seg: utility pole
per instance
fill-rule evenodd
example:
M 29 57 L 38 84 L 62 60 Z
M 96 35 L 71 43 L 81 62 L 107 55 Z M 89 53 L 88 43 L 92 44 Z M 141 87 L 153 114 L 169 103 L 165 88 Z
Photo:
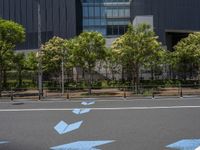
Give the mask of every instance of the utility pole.
M 64 55 L 62 58 L 61 66 L 62 76 L 62 97 L 64 95 L 64 91 L 65 87 L 64 86 L 64 57 L 63 59 Z
M 39 58 L 38 63 L 38 84 L 39 96 L 39 100 L 41 99 L 43 94 L 42 85 L 42 64 L 40 55 L 41 53 L 40 46 L 41 48 L 41 9 L 40 0 L 36 0 L 37 2 L 37 13 L 38 19 L 37 17 L 38 21 L 38 53 L 39 57 L 37 58 Z

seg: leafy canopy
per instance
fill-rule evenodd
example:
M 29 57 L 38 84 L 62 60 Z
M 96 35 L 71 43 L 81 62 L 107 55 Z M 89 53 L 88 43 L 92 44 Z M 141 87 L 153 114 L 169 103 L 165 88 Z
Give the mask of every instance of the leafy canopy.
M 77 37 L 75 47 L 73 51 L 73 56 L 77 66 L 81 66 L 87 68 L 91 68 L 95 67 L 96 62 L 99 60 L 100 60 L 104 59 L 106 55 L 105 40 L 101 33 L 95 32 L 83 32 L 83 33 L 78 36 L 80 37 Z
M 0 42 L 10 46 L 15 46 L 15 44 L 23 42 L 25 39 L 25 30 L 22 25 L 19 24 L 12 21 L 8 21 L 6 20 L 0 19 Z
M 193 63 L 200 64 L 200 32 L 194 32 L 196 33 L 189 34 L 189 36 L 183 39 L 174 47 L 175 51 L 172 54 L 172 55 L 174 59 L 174 63 L 176 64 L 185 62 L 186 63 Z
M 12 21 L 5 20 L 0 18 L 0 97 L 1 95 L 2 87 L 2 83 L 3 75 L 2 71 L 9 67 L 11 63 L 12 50 L 16 45 L 17 44 L 23 42 L 25 39 L 25 30 L 22 25 L 19 24 Z
M 5 68 L 6 64 L 11 64 L 7 61 L 12 61 L 5 58 L 11 58 L 6 56 L 13 54 L 12 53 L 11 50 L 14 48 L 17 43 L 20 43 L 24 41 L 25 39 L 25 30 L 22 25 L 19 24 L 12 21 L 5 20 L 0 18 L 0 73 L 2 70 L 4 66 Z
M 65 40 L 59 37 L 54 37 L 51 39 L 43 45 L 42 46 L 42 62 L 45 70 L 59 70 L 62 62 L 63 61 L 65 66 L 68 67 L 70 64 L 70 62 L 68 58 L 69 56 L 70 50 L 68 46 L 69 45 L 69 41 L 67 40 Z
M 113 42 L 112 47 L 114 51 L 118 56 L 120 59 L 122 63 L 126 63 L 130 64 L 137 65 L 149 66 L 152 62 L 153 61 L 160 60 L 160 59 L 164 53 L 164 51 L 162 48 L 161 43 L 157 40 L 158 38 L 153 31 L 150 26 L 150 25 L 145 24 L 141 24 L 136 26 L 129 25 L 128 27 L 128 31 L 122 36 L 117 39 Z

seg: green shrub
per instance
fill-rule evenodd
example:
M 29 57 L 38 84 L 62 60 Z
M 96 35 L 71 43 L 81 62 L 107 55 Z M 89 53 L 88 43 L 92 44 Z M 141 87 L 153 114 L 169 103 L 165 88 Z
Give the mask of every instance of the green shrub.
M 102 87 L 102 82 L 100 81 L 94 81 L 96 82 L 92 82 L 92 88 L 95 89 L 101 89 Z

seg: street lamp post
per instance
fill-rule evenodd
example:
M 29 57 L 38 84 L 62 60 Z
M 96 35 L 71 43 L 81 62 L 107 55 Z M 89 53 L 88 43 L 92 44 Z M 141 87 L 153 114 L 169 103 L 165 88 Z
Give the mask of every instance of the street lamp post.
M 65 67 L 64 69 L 65 61 L 65 55 L 66 49 L 64 48 L 62 49 L 62 53 L 61 62 L 62 60 L 61 65 L 61 80 L 62 84 L 61 82 L 62 86 L 62 94 L 61 92 L 62 96 L 64 96 L 65 90 Z
M 62 57 L 61 67 L 62 75 L 62 97 L 64 94 L 64 89 L 65 91 L 64 83 L 64 79 L 65 81 L 64 76 L 64 58 Z
M 40 0 L 36 0 L 37 2 L 37 15 L 38 19 L 37 17 L 38 21 L 38 53 L 39 57 L 37 58 L 39 58 L 38 63 L 38 82 L 39 96 L 39 100 L 41 99 L 43 94 L 41 93 L 43 93 L 42 86 L 42 67 L 40 54 L 41 52 L 40 48 L 41 44 L 41 9 Z

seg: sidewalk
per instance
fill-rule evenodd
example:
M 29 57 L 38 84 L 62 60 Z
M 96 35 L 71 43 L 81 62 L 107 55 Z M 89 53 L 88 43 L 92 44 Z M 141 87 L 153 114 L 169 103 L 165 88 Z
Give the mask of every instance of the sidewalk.
M 112 88 L 108 89 L 93 89 L 92 91 L 92 95 L 88 95 L 88 91 L 87 90 L 83 90 L 69 91 L 69 93 L 65 92 L 63 96 L 60 91 L 54 91 L 44 90 L 44 99 L 42 100 L 63 100 L 70 99 L 75 100 L 73 99 L 88 98 L 104 98 L 111 99 L 112 101 L 113 98 L 117 99 L 130 98 L 128 97 L 139 98 L 143 98 L 162 97 L 181 97 L 181 89 L 182 91 L 182 95 L 185 96 L 191 96 L 200 95 L 200 89 L 190 88 L 181 88 L 183 89 L 177 88 L 160 88 L 154 91 L 150 89 L 151 90 L 147 90 L 142 94 L 136 94 L 135 95 L 133 91 L 124 91 L 117 88 Z M 37 101 L 38 99 L 38 91 L 36 90 L 27 90 L 25 91 L 18 91 L 13 93 L 13 99 L 20 99 Z M 11 100 L 11 93 L 7 92 L 2 94 L 2 98 L 0 98 L 0 101 L 5 100 Z

